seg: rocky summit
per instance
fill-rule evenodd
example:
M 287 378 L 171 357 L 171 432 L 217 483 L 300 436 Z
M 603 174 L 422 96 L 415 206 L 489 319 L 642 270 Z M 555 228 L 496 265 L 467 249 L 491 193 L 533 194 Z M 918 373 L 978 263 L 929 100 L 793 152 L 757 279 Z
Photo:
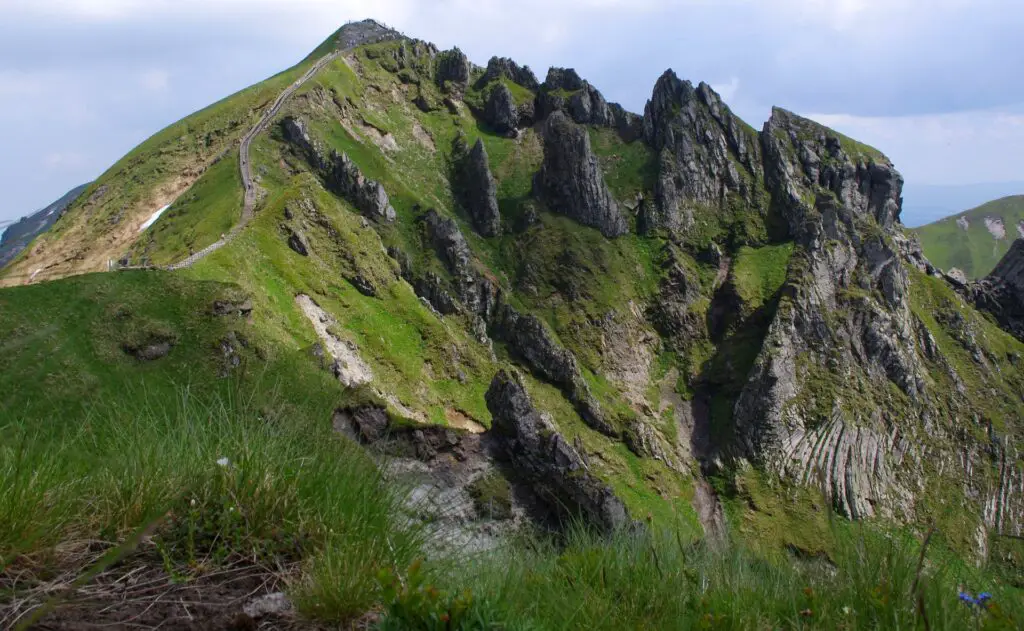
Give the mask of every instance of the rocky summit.
M 181 497 L 184 503 L 159 507 L 175 537 L 161 549 L 168 564 L 202 548 L 205 559 L 261 556 L 311 562 L 318 581 L 355 572 L 350 594 L 371 594 L 332 619 L 349 621 L 421 600 L 413 558 L 502 549 L 526 532 L 554 537 L 550 551 L 572 589 L 633 585 L 597 563 L 602 544 L 575 549 L 587 528 L 635 555 L 647 538 L 667 531 L 677 566 L 690 568 L 695 541 L 735 542 L 765 563 L 800 568 L 799 588 L 842 572 L 855 523 L 890 540 L 925 540 L 921 560 L 935 551 L 1019 588 L 1024 558 L 1024 240 L 1018 240 L 991 274 L 977 281 L 937 270 L 901 222 L 903 177 L 883 152 L 778 107 L 759 131 L 739 118 L 707 83 L 692 84 L 669 69 L 656 80 L 642 113 L 626 112 L 571 68 L 551 68 L 541 83 L 531 69 L 499 56 L 478 67 L 458 48 L 445 51 L 370 21 L 345 26 L 299 65 L 184 120 L 136 149 L 78 196 L 53 227 L 0 272 L 0 284 L 32 286 L 0 290 L 0 339 L 7 340 L 0 415 L 91 426 L 108 403 L 144 390 L 153 398 L 139 409 L 177 409 L 185 385 L 207 419 L 246 392 L 239 437 L 172 428 L 159 444 L 211 440 L 201 471 L 160 497 Z M 362 540 L 365 524 L 428 524 L 435 536 L 405 556 L 405 539 Z M 338 477 L 338 502 L 306 508 L 305 476 Z M 811 588 L 784 624 L 744 618 L 729 629 L 819 622 Z M 647 561 L 678 594 L 707 588 L 678 585 L 656 549 Z M 372 483 L 405 490 L 371 502 L 351 499 Z M 330 600 L 312 587 L 297 606 L 321 615 Z M 331 533 L 344 528 L 364 550 L 357 563 Z M 245 473 L 273 453 L 295 458 L 279 469 Z M 263 487 L 295 483 L 279 503 L 245 504 L 275 493 Z M 329 511 L 385 506 L 365 522 Z M 906 616 L 916 616 L 923 583 L 915 577 Z M 926 583 L 935 564 L 909 560 Z M 113 517 L 106 534 L 144 513 Z M 254 529 L 260 515 L 274 515 L 273 527 Z M 522 586 L 548 575 L 531 569 Z M 142 222 L 169 204 L 152 226 Z

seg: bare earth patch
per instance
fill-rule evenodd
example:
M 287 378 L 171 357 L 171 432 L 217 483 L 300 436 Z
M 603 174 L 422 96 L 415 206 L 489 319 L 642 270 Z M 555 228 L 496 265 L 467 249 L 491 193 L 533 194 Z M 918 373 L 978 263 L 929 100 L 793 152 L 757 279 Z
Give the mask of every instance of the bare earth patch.
M 340 339 L 331 329 L 337 326 L 336 321 L 307 295 L 301 294 L 295 297 L 296 302 L 313 327 L 318 336 L 325 345 L 325 349 L 334 361 L 333 368 L 340 382 L 346 387 L 352 387 L 371 382 L 373 378 L 372 370 L 360 356 L 358 348 L 353 342 Z
M 966 217 L 959 217 L 956 221 L 957 225 L 963 230 L 966 231 L 969 229 L 969 223 Z
M 447 408 L 445 411 L 445 417 L 451 427 L 464 430 L 473 434 L 482 434 L 487 430 L 484 426 L 461 411 L 453 408 Z
M 43 236 L 25 256 L 11 265 L 0 282 L 0 286 L 11 286 L 57 279 L 78 274 L 108 270 L 109 262 L 118 259 L 140 236 L 140 228 L 158 209 L 171 204 L 201 176 L 203 169 L 189 168 L 156 186 L 144 200 L 125 210 L 117 222 L 105 221 L 99 235 L 90 221 L 99 200 L 91 200 L 73 215 L 73 224 L 63 228 L 58 238 L 54 239 L 52 234 Z
M 1002 219 L 998 217 L 986 217 L 984 220 L 985 226 L 995 239 L 1000 240 L 1005 240 L 1006 236 L 1006 230 Z

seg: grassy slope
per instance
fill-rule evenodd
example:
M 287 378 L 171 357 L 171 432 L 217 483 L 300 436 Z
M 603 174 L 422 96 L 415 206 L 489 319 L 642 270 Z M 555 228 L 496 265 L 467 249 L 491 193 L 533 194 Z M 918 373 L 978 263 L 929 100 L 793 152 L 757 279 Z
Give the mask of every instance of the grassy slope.
M 311 175 L 284 166 L 279 140 L 265 135 L 254 144 L 253 161 L 269 194 L 264 206 L 240 238 L 183 274 L 137 273 L 91 276 L 1 293 L 6 392 L 19 392 L 5 403 L 27 420 L 56 417 L 68 420 L 35 436 L 24 422 L 4 426 L 15 444 L 31 444 L 29 451 L 1 450 L 7 471 L 16 471 L 26 454 L 43 464 L 56 445 L 80 454 L 33 488 L 11 474 L 3 496 L 12 516 L 36 510 L 30 503 L 90 470 L 83 487 L 68 486 L 46 533 L 7 517 L 8 544 L 51 542 L 113 522 L 122 534 L 144 523 L 147 511 L 166 508 L 158 499 L 200 498 L 200 516 L 179 503 L 174 524 L 203 523 L 227 542 L 216 553 L 280 552 L 268 524 L 280 522 L 307 546 L 302 556 L 311 562 L 299 595 L 304 610 L 329 619 L 348 619 L 383 601 L 395 621 L 410 601 L 413 620 L 443 613 L 412 594 L 379 592 L 372 578 L 383 564 L 409 577 L 407 548 L 384 554 L 382 536 L 409 542 L 409 535 L 384 518 L 393 499 L 381 488 L 355 485 L 356 502 L 338 481 L 373 480 L 364 468 L 336 469 L 352 458 L 329 432 L 329 413 L 350 398 L 311 356 L 316 335 L 294 304 L 295 293 L 307 293 L 338 320 L 341 335 L 355 343 L 376 374 L 375 386 L 440 424 L 448 407 L 458 408 L 486 425 L 490 421 L 482 396 L 492 375 L 509 361 L 500 347 L 495 358 L 467 334 L 467 322 L 434 316 L 401 280 L 380 245 L 397 245 L 416 257 L 417 267 L 445 273 L 418 234 L 415 205 L 431 206 L 458 218 L 481 266 L 517 293 L 520 306 L 544 317 L 565 345 L 575 350 L 605 408 L 629 415 L 617 385 L 606 382 L 592 320 L 649 300 L 660 280 L 663 243 L 653 238 L 602 239 L 598 233 L 540 208 L 540 224 L 519 233 L 514 229 L 541 154 L 535 132 L 517 141 L 488 134 L 468 113 L 420 112 L 408 102 L 414 93 L 361 51 L 358 74 L 339 60 L 305 89 L 291 108 L 312 117 L 313 129 L 332 146 L 348 152 L 368 176 L 382 180 L 401 218 L 395 225 L 372 231 L 346 203 L 323 191 Z M 609 481 L 635 514 L 675 534 L 662 539 L 600 543 L 580 537 L 563 550 L 538 548 L 511 558 L 481 559 L 479 567 L 452 575 L 432 566 L 438 584 L 453 591 L 469 585 L 481 596 L 469 606 L 475 615 L 529 620 L 535 628 L 696 628 L 912 626 L 915 613 L 910 586 L 916 552 L 873 539 L 860 551 L 847 533 L 836 534 L 806 492 L 776 488 L 755 474 L 739 477 L 726 513 L 741 535 L 771 547 L 771 553 L 723 553 L 687 545 L 699 532 L 691 505 L 692 481 L 653 459 L 642 459 L 585 426 L 558 390 L 531 378 L 530 392 L 570 439 L 581 439 L 597 473 Z M 456 209 L 445 178 L 447 149 L 460 131 L 487 144 L 509 230 L 498 240 L 479 239 Z M 793 249 L 785 244 L 739 249 L 731 279 L 748 316 L 773 303 Z M 650 185 L 647 152 L 596 129 L 591 136 L 614 193 L 623 201 Z M 996 584 L 959 566 L 948 576 L 940 565 L 928 574 L 927 603 L 935 628 L 962 628 L 968 614 L 950 595 L 959 579 L 978 591 Z M 739 322 L 696 365 L 726 386 L 741 375 L 760 339 L 750 322 Z M 179 216 L 217 218 L 230 190 L 224 160 L 199 183 L 212 193 L 184 201 Z M 121 343 L 151 331 L 173 336 L 177 344 L 169 357 L 147 365 L 124 356 Z M 215 295 L 251 295 L 255 309 L 249 322 L 212 320 L 206 307 Z M 230 330 L 249 341 L 244 370 L 220 381 L 219 341 Z M 827 554 L 842 569 L 825 577 L 778 552 L 789 543 L 810 554 Z M 132 491 L 110 481 L 140 479 L 139 470 L 158 471 L 140 506 L 129 510 L 113 501 Z M 188 245 L 186 222 L 172 220 L 153 250 L 170 258 Z M 234 493 L 254 502 L 244 508 L 263 517 L 239 530 L 224 499 Z M 302 228 L 312 254 L 303 258 L 286 246 L 282 222 Z M 254 473 L 235 479 L 208 464 L 225 452 Z M 118 438 L 79 445 L 74 421 L 98 419 L 94 436 Z M 343 278 L 356 272 L 378 286 L 378 298 L 364 297 Z M 393 135 L 399 151 L 380 150 L 362 120 Z M 192 562 L 188 535 L 167 538 L 167 550 Z M 109 503 L 110 511 L 76 521 L 78 496 L 89 505 Z M 321 95 L 352 99 L 345 116 L 322 105 Z M 319 465 L 311 476 L 295 476 L 289 467 L 305 456 Z M 199 403 L 177 406 L 184 384 L 194 384 Z M 331 523 L 356 523 L 352 536 L 329 534 Z M 705 285 L 715 273 L 687 259 Z M 131 314 L 124 324 L 107 325 L 124 305 Z M 820 601 L 803 588 L 826 580 Z M 280 421 L 255 434 L 246 428 L 267 419 Z M 196 452 L 172 448 L 191 440 L 203 447 Z M 1011 592 L 998 591 L 1001 601 L 1015 607 Z M 269 506 L 260 503 L 270 496 L 289 499 Z M 420 87 L 438 101 L 437 89 L 427 83 Z M 152 414 L 153 409 L 181 409 L 180 414 Z M 240 391 L 251 404 L 230 404 Z M 299 218 L 285 220 L 286 206 Z M 317 215 L 301 209 L 308 200 Z
M 131 256 L 133 262 L 142 264 L 165 265 L 179 261 L 190 252 L 199 251 L 219 239 L 221 235 L 227 233 L 239 219 L 243 201 L 243 190 L 237 154 L 232 153 L 214 163 L 192 187 L 172 204 L 132 247 Z
M 108 259 L 119 259 L 138 236 L 137 228 L 156 210 L 171 202 L 189 187 L 217 158 L 235 150 L 239 139 L 258 119 L 264 108 L 290 83 L 300 76 L 313 61 L 305 61 L 297 66 L 213 104 L 162 130 L 135 148 L 98 178 L 49 231 L 40 237 L 14 261 L 0 272 L 0 284 L 19 284 L 36 270 L 43 268 L 37 279 L 55 278 L 83 272 L 105 270 Z M 216 241 L 221 222 L 212 222 L 202 234 L 195 235 L 196 241 L 205 241 L 211 234 Z
M 1017 226 L 1024 226 L 1024 196 L 1012 196 L 990 202 L 970 210 L 912 230 L 919 236 L 925 254 L 929 260 L 941 269 L 959 268 L 970 278 L 981 278 L 989 273 L 1007 251 L 1014 240 L 1021 237 Z M 1002 218 L 1006 231 L 1006 239 L 996 239 L 986 227 L 983 220 L 990 218 Z M 960 217 L 968 220 L 968 228 L 965 232 L 956 222 Z

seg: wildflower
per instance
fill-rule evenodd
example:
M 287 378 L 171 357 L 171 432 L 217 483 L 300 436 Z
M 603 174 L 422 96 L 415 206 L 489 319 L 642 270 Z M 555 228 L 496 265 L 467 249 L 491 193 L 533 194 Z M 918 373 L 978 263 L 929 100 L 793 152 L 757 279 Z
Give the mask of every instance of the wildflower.
M 229 459 L 226 457 L 220 457 L 216 462 L 219 466 L 223 467 L 227 467 L 231 464 Z
M 190 506 L 194 507 L 196 506 L 196 502 L 195 498 L 192 498 L 190 501 Z
M 845 616 L 849 616 L 852 612 L 851 608 L 848 606 L 843 606 L 842 611 Z
M 813 616 L 813 612 L 810 608 L 800 611 L 800 615 L 804 617 L 811 617 Z
M 988 592 L 979 593 L 977 597 L 972 596 L 969 592 L 962 591 L 958 593 L 958 597 L 964 604 L 972 607 L 987 608 L 987 602 L 992 599 L 992 594 Z

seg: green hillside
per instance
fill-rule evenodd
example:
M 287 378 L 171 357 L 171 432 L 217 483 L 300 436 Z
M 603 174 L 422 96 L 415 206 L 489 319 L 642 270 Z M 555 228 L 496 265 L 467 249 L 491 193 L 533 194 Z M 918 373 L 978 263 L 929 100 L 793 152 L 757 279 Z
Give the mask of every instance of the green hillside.
M 988 274 L 1005 254 L 1015 239 L 1024 237 L 1024 195 L 1016 195 L 992 201 L 973 209 L 912 230 L 920 239 L 925 254 L 931 262 L 941 269 L 959 268 L 971 279 L 981 278 Z
M 544 83 L 510 60 L 492 59 L 487 68 L 369 21 L 345 26 L 298 67 L 223 101 L 157 134 L 108 171 L 38 244 L 59 255 L 35 283 L 0 291 L 0 628 L 42 622 L 63 629 L 89 622 L 173 628 L 340 628 L 393 630 L 742 629 L 1014 629 L 1024 620 L 1024 463 L 1017 448 L 1024 433 L 1024 343 L 984 316 L 940 278 L 924 275 L 898 250 L 900 177 L 884 154 L 779 108 L 761 133 L 740 121 L 705 83 L 696 87 L 666 71 L 643 118 L 612 105 L 570 69 L 552 69 Z M 124 223 L 121 211 L 164 192 L 169 181 L 181 184 L 168 210 L 145 232 Z M 277 97 L 306 68 L 316 68 L 244 150 L 238 143 Z M 251 600 L 280 592 L 292 610 L 254 613 Z M 5 280 L 18 285 L 43 262 L 23 254 Z M 129 269 L 85 274 L 110 256 Z M 973 605 L 957 598 L 960 591 L 990 594 Z M 248 162 L 257 188 L 246 190 Z

